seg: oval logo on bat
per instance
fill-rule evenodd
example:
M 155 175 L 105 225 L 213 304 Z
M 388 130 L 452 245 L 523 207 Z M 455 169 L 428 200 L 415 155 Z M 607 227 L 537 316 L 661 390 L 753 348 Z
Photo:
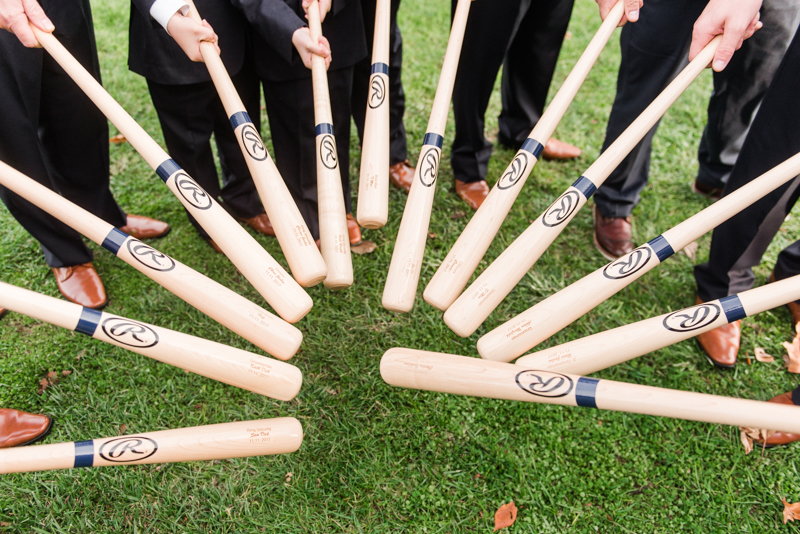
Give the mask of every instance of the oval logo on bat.
M 674 312 L 663 319 L 663 326 L 670 331 L 679 332 L 686 332 L 700 329 L 714 322 L 719 316 L 721 312 L 720 307 L 714 304 L 703 304 Z
M 120 317 L 113 317 L 105 320 L 102 324 L 102 329 L 105 334 L 114 341 L 129 346 L 139 348 L 147 348 L 155 346 L 159 342 L 159 337 L 153 329 L 143 324 Z
M 320 141 L 319 152 L 320 160 L 325 167 L 332 170 L 337 168 L 337 155 L 335 139 L 331 134 L 324 134 Z
M 127 243 L 128 252 L 140 263 L 151 269 L 163 272 L 169 271 L 175 268 L 176 264 L 174 260 L 165 254 L 158 251 L 152 247 L 141 242 L 135 239 L 130 239 Z
M 371 89 L 368 104 L 370 108 L 374 109 L 380 107 L 385 100 L 386 93 L 385 82 L 383 78 L 380 75 L 376 74 L 372 76 L 370 84 Z
M 436 181 L 438 174 L 439 156 L 440 158 L 439 150 L 435 148 L 429 148 L 422 158 L 422 163 L 420 167 L 420 182 L 427 187 L 431 187 Z
M 605 277 L 611 279 L 620 279 L 625 278 L 634 274 L 640 270 L 648 263 L 652 256 L 652 252 L 650 248 L 645 245 L 634 250 L 627 255 L 622 257 L 606 266 L 603 271 Z
M 565 396 L 571 392 L 573 388 L 573 380 L 568 376 L 548 371 L 526 370 L 516 374 L 516 382 L 519 387 L 528 393 L 541 397 L 556 398 Z
M 507 171 L 496 184 L 499 189 L 508 189 L 516 185 L 516 184 L 521 177 L 528 164 L 528 156 L 520 151 L 516 156 L 510 165 Z
M 204 210 L 209 209 L 212 204 L 211 198 L 192 178 L 185 173 L 181 172 L 176 175 L 175 182 L 179 192 L 184 199 L 197 209 Z
M 107 441 L 100 446 L 99 453 L 100 457 L 108 461 L 118 463 L 126 463 L 140 461 L 150 457 L 156 453 L 158 449 L 157 443 L 152 439 L 142 436 L 125 436 L 127 437 L 118 438 Z
M 548 227 L 554 227 L 559 225 L 566 221 L 575 211 L 579 204 L 580 194 L 574 190 L 569 190 L 556 200 L 545 213 L 542 220 L 543 224 Z
M 256 160 L 262 161 L 267 158 L 267 152 L 261 139 L 253 124 L 247 122 L 241 131 L 241 136 L 243 144 L 249 156 Z

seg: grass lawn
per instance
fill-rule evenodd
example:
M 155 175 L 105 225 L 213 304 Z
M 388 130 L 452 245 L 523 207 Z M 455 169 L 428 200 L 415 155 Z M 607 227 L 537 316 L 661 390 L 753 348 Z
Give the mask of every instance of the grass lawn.
M 316 532 L 419 532 L 436 533 L 491 532 L 495 509 L 513 499 L 521 510 L 511 532 L 800 532 L 798 525 L 783 526 L 781 499 L 800 501 L 798 445 L 744 455 L 737 428 L 619 413 L 471 398 L 392 388 L 382 381 L 377 364 L 385 349 L 398 346 L 476 356 L 477 338 L 535 303 L 607 263 L 592 246 L 591 209 L 585 208 L 477 333 L 465 340 L 454 335 L 420 294 L 468 220 L 467 207 L 453 194 L 448 152 L 453 133 L 452 119 L 445 135 L 445 150 L 416 307 L 408 314 L 395 314 L 380 307 L 382 290 L 406 196 L 392 189 L 389 222 L 384 229 L 363 232 L 379 246 L 371 256 L 353 256 L 356 283 L 343 293 L 312 287 L 313 309 L 298 325 L 306 338 L 292 362 L 304 372 L 304 386 L 292 402 L 278 402 L 171 367 L 57 327 L 11 313 L 0 324 L 0 406 L 53 414 L 57 420 L 48 443 L 266 417 L 294 416 L 304 424 L 305 440 L 300 450 L 292 455 L 193 463 L 83 469 L 0 476 L 0 532 Z M 620 48 L 615 34 L 554 135 L 584 149 L 581 158 L 567 163 L 540 162 L 482 263 L 482 269 L 598 157 L 614 93 Z M 651 181 L 635 214 L 634 241 L 642 244 L 709 204 L 690 190 L 712 77 L 705 71 L 665 116 L 654 144 Z M 170 221 L 174 231 L 154 246 L 258 303 L 266 304 L 233 266 L 197 237 L 179 205 L 131 146 L 111 145 L 112 189 L 124 209 Z M 798 380 L 778 363 L 741 363 L 734 371 L 715 371 L 691 340 L 596 374 L 603 378 L 670 388 L 763 400 L 796 387 Z M 694 297 L 693 265 L 706 259 L 710 236 L 703 237 L 695 260 L 679 254 L 543 344 L 549 346 L 690 305 Z M 407 93 L 406 126 L 413 159 L 421 146 L 447 38 L 450 3 L 404 0 L 399 17 L 404 36 L 404 82 Z M 111 299 L 110 312 L 257 352 L 264 353 L 91 243 Z M 128 3 L 120 0 L 94 0 L 93 6 L 104 81 L 111 94 L 163 145 L 158 123 L 143 79 L 126 70 Z M 54 296 L 59 292 L 35 241 L 0 207 L 0 280 Z M 741 356 L 760 346 L 779 357 L 782 341 L 791 339 L 788 312 L 782 308 L 745 320 Z M 600 24 L 593 1 L 578 0 L 553 85 L 558 88 Z M 778 252 L 798 234 L 794 217 L 779 234 L 756 273 L 758 285 L 765 282 Z M 497 147 L 488 176 L 493 184 L 514 154 Z M 496 138 L 500 96 L 495 92 L 487 116 L 487 135 Z M 72 371 L 39 395 L 38 382 L 50 371 Z M 354 136 L 351 173 L 355 195 L 360 153 Z M 256 238 L 285 265 L 276 239 Z

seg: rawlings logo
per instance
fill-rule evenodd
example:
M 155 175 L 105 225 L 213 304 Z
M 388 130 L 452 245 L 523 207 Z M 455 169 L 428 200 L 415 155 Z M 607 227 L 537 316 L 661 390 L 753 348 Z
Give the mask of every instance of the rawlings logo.
M 516 382 L 519 387 L 528 393 L 541 397 L 556 398 L 565 396 L 571 392 L 573 388 L 573 381 L 569 376 L 546 371 L 526 370 L 516 374 Z
M 663 326 L 670 331 L 679 332 L 686 332 L 700 329 L 713 323 L 719 316 L 721 312 L 720 307 L 714 304 L 703 304 L 674 312 L 663 319 Z
M 569 190 L 556 200 L 545 213 L 542 221 L 545 226 L 552 227 L 560 225 L 568 219 L 575 211 L 579 205 L 580 195 L 576 190 Z
M 371 91 L 368 103 L 369 107 L 373 109 L 380 107 L 384 102 L 386 93 L 384 80 L 379 74 L 374 74 L 371 80 Z
M 420 168 L 420 182 L 427 187 L 431 187 L 436 181 L 438 173 L 438 167 L 440 154 L 438 149 L 434 148 L 429 148 L 422 159 L 422 164 Z
M 149 327 L 143 324 L 119 317 L 111 317 L 102 323 L 103 332 L 110 338 L 119 343 L 138 348 L 148 348 L 156 345 L 159 340 L 157 333 Z
M 135 259 L 142 264 L 151 269 L 164 272 L 169 271 L 175 268 L 176 264 L 172 258 L 141 242 L 135 239 L 131 239 L 127 241 L 127 249 L 133 257 Z
M 113 439 L 102 444 L 99 450 L 99 455 L 104 459 L 111 462 L 122 463 L 140 461 L 149 457 L 156 453 L 158 446 L 154 440 L 143 436 L 132 436 Z
M 212 204 L 211 198 L 191 177 L 181 171 L 175 178 L 175 182 L 179 192 L 184 199 L 197 209 L 204 210 L 209 209 Z
M 642 246 L 632 251 L 632 252 L 616 261 L 611 263 L 604 268 L 603 273 L 606 278 L 613 279 L 620 279 L 625 278 L 634 274 L 643 268 L 649 261 L 652 256 L 652 252 L 650 248 L 646 246 Z
M 267 158 L 267 152 L 261 139 L 253 124 L 247 122 L 241 132 L 241 136 L 243 144 L 247 152 L 253 159 L 261 161 Z
M 521 177 L 528 164 L 528 158 L 526 154 L 522 152 L 519 152 L 509 166 L 506 172 L 497 183 L 498 189 L 507 189 L 513 187 Z
M 337 156 L 335 140 L 333 136 L 329 134 L 325 134 L 320 140 L 319 151 L 320 160 L 326 168 L 333 170 L 337 168 Z

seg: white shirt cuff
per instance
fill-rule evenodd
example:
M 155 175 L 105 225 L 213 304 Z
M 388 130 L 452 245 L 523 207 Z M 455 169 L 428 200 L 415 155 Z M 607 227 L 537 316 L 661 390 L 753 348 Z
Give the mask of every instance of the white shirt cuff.
M 183 0 L 155 0 L 150 9 L 150 15 L 167 31 L 167 25 L 172 16 L 179 12 L 186 17 L 189 11 L 189 5 Z

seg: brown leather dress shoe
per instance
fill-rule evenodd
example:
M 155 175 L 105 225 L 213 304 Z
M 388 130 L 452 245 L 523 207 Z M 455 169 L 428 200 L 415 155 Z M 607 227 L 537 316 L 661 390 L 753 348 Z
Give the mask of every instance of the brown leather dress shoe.
M 57 268 L 52 268 L 61 294 L 69 301 L 90 308 L 100 309 L 107 305 L 108 299 L 102 281 L 91 263 L 86 263 L 81 265 Z
M 712 363 L 719 368 L 733 368 L 736 363 L 741 335 L 741 320 L 733 322 L 701 334 L 696 337 L 697 341 Z M 703 302 L 698 296 L 695 304 L 702 304 Z
M 270 236 L 276 236 L 274 229 L 266 213 L 263 213 L 254 217 L 243 219 L 244 222 L 259 233 Z
M 28 413 L 11 409 L 0 408 L 0 448 L 6 448 L 27 445 L 32 443 L 46 436 L 50 430 L 52 425 L 52 420 L 49 416 Z
M 776 446 L 789 444 L 800 440 L 800 434 L 776 431 L 764 441 L 753 440 L 768 448 Z M 787 392 L 771 399 L 767 402 L 796 406 L 793 401 L 791 392 Z
M 406 160 L 390 166 L 389 173 L 389 177 L 391 182 L 395 187 L 408 193 L 414 180 L 415 172 L 415 167 L 412 166 L 408 160 Z
M 545 145 L 542 152 L 542 157 L 546 160 L 564 160 L 573 159 L 581 155 L 581 150 L 577 147 L 554 138 L 550 138 Z
M 138 239 L 149 239 L 162 237 L 168 234 L 171 228 L 167 223 L 161 221 L 138 215 L 128 214 L 126 225 L 119 228 L 122 231 Z
M 362 243 L 362 238 L 359 225 L 350 212 L 346 216 L 348 229 L 349 241 L 351 245 L 358 245 Z
M 486 181 L 485 180 L 481 180 L 473 182 L 466 182 L 456 179 L 455 182 L 455 190 L 459 197 L 466 202 L 471 209 L 476 210 L 480 207 L 483 202 L 488 195 L 490 190 Z
M 707 185 L 695 180 L 692 185 L 692 191 L 707 197 L 713 200 L 718 200 L 721 198 L 723 190 L 719 188 Z
M 792 332 L 795 333 L 797 328 L 798 323 L 800 323 L 800 304 L 794 301 L 793 301 L 786 304 L 786 306 L 789 311 L 791 315 L 792 327 Z M 773 271 L 768 279 L 768 283 L 774 283 L 776 279 Z
M 607 259 L 612 261 L 631 252 L 634 248 L 632 238 L 632 226 L 630 217 L 606 217 L 602 215 L 596 206 L 593 206 L 594 228 L 594 243 L 599 252 Z
M 222 249 L 215 243 L 213 239 L 207 237 L 206 242 L 218 253 L 223 253 Z
M 0 307 L 0 319 L 2 319 L 8 312 L 8 310 L 4 308 Z

